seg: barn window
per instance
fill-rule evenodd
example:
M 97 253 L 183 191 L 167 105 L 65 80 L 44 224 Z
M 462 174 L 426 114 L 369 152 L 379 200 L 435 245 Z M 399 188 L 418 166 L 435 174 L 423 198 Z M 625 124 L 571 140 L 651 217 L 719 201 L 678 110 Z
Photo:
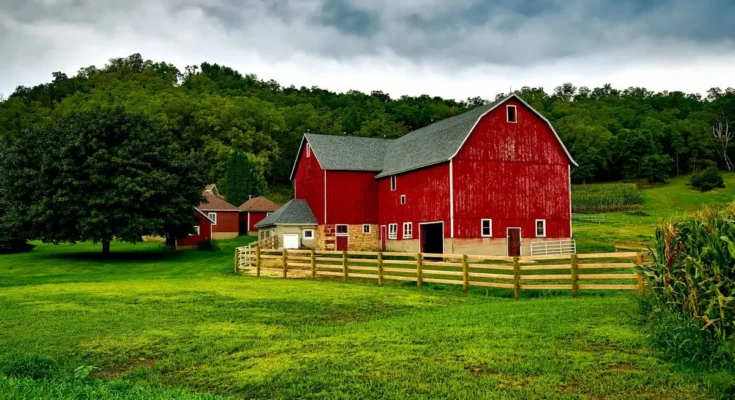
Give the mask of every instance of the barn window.
M 311 147 L 309 143 L 307 143 L 306 146 L 306 156 L 308 159 L 311 155 Z
M 314 230 L 312 229 L 307 229 L 303 230 L 303 235 L 304 239 L 313 239 L 314 237 Z
M 481 237 L 492 237 L 492 220 L 490 219 L 482 219 L 481 222 Z
M 217 223 L 217 214 L 213 212 L 209 212 L 211 213 L 208 213 L 208 218 L 212 221 L 212 225 L 216 225 Z
M 391 191 L 395 191 L 397 188 L 397 181 L 396 176 L 391 176 L 390 181 L 391 187 Z
M 410 222 L 404 222 L 403 225 L 403 239 L 411 239 L 412 237 L 412 223 Z
M 405 203 L 406 205 L 406 195 L 401 195 L 400 198 L 400 204 L 404 205 Z
M 368 224 L 363 224 L 362 226 L 362 230 L 364 234 L 370 234 L 371 232 L 371 226 Z
M 336 225 L 336 233 L 342 235 L 347 235 L 348 233 L 348 225 Z
M 193 236 L 199 236 L 200 234 L 200 227 L 199 225 L 195 225 L 194 228 L 195 234 L 194 232 Z
M 546 220 L 545 220 L 540 219 L 535 221 L 536 225 L 536 237 L 546 237 Z
M 269 216 L 273 213 L 268 212 L 267 214 L 266 212 L 266 216 Z
M 388 225 L 389 230 L 388 235 L 388 239 L 393 240 L 397 239 L 397 224 L 395 223 Z
M 512 105 L 508 105 L 507 108 L 507 122 L 512 123 L 517 123 L 517 113 L 516 106 Z

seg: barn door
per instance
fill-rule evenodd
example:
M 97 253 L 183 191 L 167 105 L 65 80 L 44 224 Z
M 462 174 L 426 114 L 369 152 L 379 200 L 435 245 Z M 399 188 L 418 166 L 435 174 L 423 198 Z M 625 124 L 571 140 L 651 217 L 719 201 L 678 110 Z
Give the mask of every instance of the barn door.
M 508 228 L 507 233 L 507 256 L 521 256 L 521 228 Z
M 348 227 L 347 225 L 336 225 L 336 251 L 344 251 L 348 250 L 348 244 L 349 240 Z
M 387 227 L 383 224 L 380 228 L 380 232 L 381 250 L 384 251 L 387 249 Z

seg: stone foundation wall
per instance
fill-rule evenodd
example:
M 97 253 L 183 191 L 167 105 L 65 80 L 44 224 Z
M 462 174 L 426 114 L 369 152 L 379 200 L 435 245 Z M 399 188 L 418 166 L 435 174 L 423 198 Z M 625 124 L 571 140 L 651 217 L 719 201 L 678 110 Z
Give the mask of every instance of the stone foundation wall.
M 380 251 L 379 234 L 379 229 L 378 225 L 370 225 L 370 233 L 363 233 L 363 224 L 358 225 L 349 225 L 348 228 L 349 240 L 348 244 L 349 250 L 356 251 Z

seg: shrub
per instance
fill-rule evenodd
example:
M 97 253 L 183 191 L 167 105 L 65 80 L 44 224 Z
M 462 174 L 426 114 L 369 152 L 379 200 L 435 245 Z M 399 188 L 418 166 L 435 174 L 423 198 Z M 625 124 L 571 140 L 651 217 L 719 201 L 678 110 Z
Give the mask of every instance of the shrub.
M 639 207 L 642 202 L 640 192 L 635 184 L 585 184 L 581 185 L 573 185 L 572 190 L 572 203 L 574 212 L 589 212 L 612 211 L 627 210 Z
M 703 192 L 709 191 L 715 188 L 723 188 L 725 187 L 723 178 L 719 171 L 716 167 L 710 167 L 693 175 L 690 179 L 690 185 L 695 188 L 696 188 Z
M 714 352 L 721 347 L 706 345 L 708 338 L 725 343 L 732 343 L 735 338 L 735 264 L 735 203 L 728 208 L 707 208 L 692 216 L 662 223 L 657 227 L 654 245 L 654 264 L 642 267 L 651 287 L 651 318 L 655 321 L 664 321 L 663 326 L 670 325 L 671 321 L 685 320 L 692 324 L 676 323 L 677 329 L 665 329 L 673 332 L 658 334 L 659 342 L 667 342 L 666 347 L 668 352 L 684 354 L 693 359 L 702 359 L 693 348 L 698 348 L 709 357 L 715 357 Z M 692 323 L 704 335 L 694 337 Z M 672 346 L 692 346 L 692 349 L 677 349 Z
M 641 175 L 651 183 L 667 183 L 673 163 L 673 161 L 669 155 L 648 155 L 643 158 L 641 169 Z
M 0 374 L 13 378 L 47 379 L 56 378 L 63 374 L 63 370 L 59 364 L 54 360 L 45 356 L 32 354 L 14 353 L 0 359 Z
M 0 239 L 0 254 L 6 254 L 26 252 L 30 251 L 36 246 L 26 242 L 25 240 L 19 239 Z

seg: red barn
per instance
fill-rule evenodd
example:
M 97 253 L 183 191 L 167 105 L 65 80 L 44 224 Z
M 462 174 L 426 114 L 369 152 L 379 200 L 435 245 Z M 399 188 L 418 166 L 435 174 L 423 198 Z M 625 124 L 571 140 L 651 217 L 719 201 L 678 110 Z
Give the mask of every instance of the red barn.
M 256 224 L 264 219 L 273 212 L 279 209 L 281 207 L 272 201 L 262 196 L 258 196 L 248 200 L 238 207 L 240 214 L 240 233 L 250 235 L 251 233 L 256 236 L 257 232 Z
M 196 233 L 192 234 L 185 238 L 177 239 L 176 244 L 177 247 L 186 247 L 195 246 L 204 241 L 212 240 L 212 222 L 204 212 L 198 208 L 195 208 L 195 212 L 199 224 L 194 226 Z
M 515 94 L 505 98 L 422 128 L 397 139 L 385 139 L 305 134 L 293 168 L 294 196 L 307 202 L 318 222 L 317 247 L 324 249 L 378 250 L 442 253 L 517 255 L 530 253 L 530 243 L 571 238 L 571 201 L 570 168 L 576 164 L 548 120 Z
M 209 191 L 205 191 L 202 196 L 206 199 L 198 207 L 212 222 L 212 239 L 224 239 L 239 237 L 239 211 L 237 207 L 229 203 L 221 197 L 216 195 Z

